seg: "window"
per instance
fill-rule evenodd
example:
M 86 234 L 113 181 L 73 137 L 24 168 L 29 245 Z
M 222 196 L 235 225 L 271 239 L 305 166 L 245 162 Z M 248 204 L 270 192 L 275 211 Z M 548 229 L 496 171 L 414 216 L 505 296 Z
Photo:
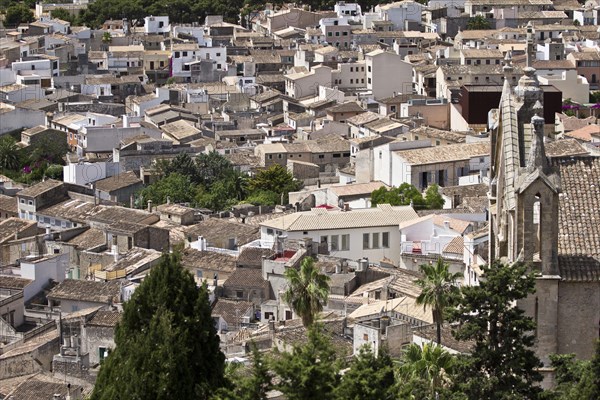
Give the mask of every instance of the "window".
M 331 238 L 331 243 L 330 245 L 331 251 L 338 251 L 339 249 L 339 235 L 332 235 Z
M 25 204 L 25 200 L 23 199 L 20 200 L 21 204 Z
M 28 205 L 32 206 L 33 205 L 33 201 L 31 200 L 29 200 L 28 203 Z
M 364 72 L 364 67 L 365 66 L 361 67 L 361 72 Z
M 439 140 L 436 140 L 436 146 L 439 146 L 441 143 Z
M 487 59 L 486 61 L 486 65 L 490 65 L 491 61 L 492 60 Z
M 353 79 L 350 79 L 350 84 L 353 84 Z
M 361 83 L 365 84 L 364 83 L 364 78 L 362 78 L 361 81 Z
M 216 57 L 220 57 L 221 55 L 222 54 L 218 52 L 217 54 L 216 52 Z
M 110 351 L 111 350 L 107 348 L 102 346 L 99 346 L 98 349 L 99 360 L 100 362 L 104 361 L 104 359 L 108 357 Z
M 320 159 L 324 159 L 324 155 L 323 154 L 319 154 L 321 155 L 318 155 L 319 160 Z
M 378 233 L 373 233 L 372 236 L 372 242 L 371 247 L 375 249 L 379 248 L 379 242 L 380 234 Z
M 241 290 L 237 290 L 236 293 L 236 297 L 239 298 L 243 298 L 244 296 L 243 291 Z
M 330 37 L 334 35 L 333 34 L 332 32 L 328 32 L 327 35 L 328 36 Z
M 187 51 L 183 51 L 182 54 L 183 57 L 185 57 L 189 54 L 188 53 Z
M 268 228 L 266 232 L 268 236 L 269 235 L 273 235 L 274 231 L 272 230 L 274 229 Z
M 341 154 L 339 153 L 335 153 L 334 155 L 333 153 L 333 158 L 340 158 L 341 156 Z
M 389 248 L 389 232 L 383 232 L 382 235 L 382 247 L 385 248 Z
M 371 66 L 368 66 L 368 72 L 371 72 Z
M 338 37 L 340 36 L 340 32 L 335 32 L 335 36 Z
M 363 336 L 363 340 L 365 341 L 369 341 L 369 338 L 368 333 L 364 333 Z
M 469 65 L 471 65 L 471 60 L 466 60 L 466 64 Z
M 369 236 L 371 236 L 367 233 L 364 233 L 363 236 L 363 249 L 369 249 Z
M 201 270 L 196 270 L 196 274 L 197 278 L 202 278 L 203 276 L 203 271 Z
M 344 251 L 349 251 L 350 244 L 349 241 L 350 241 L 349 234 L 344 234 L 342 235 L 341 236 L 341 250 Z
M 371 84 L 371 78 L 368 78 L 368 79 L 367 83 L 370 84 Z
M 268 156 L 268 159 L 272 159 L 273 157 L 272 153 L 271 155 L 270 153 Z

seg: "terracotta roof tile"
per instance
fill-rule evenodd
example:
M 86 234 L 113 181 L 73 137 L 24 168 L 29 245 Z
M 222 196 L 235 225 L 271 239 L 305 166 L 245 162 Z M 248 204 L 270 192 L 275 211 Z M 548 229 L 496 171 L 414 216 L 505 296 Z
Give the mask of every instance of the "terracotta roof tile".
M 83 280 L 66 279 L 51 290 L 47 298 L 57 299 L 76 300 L 88 302 L 111 303 L 119 302 L 120 296 L 120 291 L 121 283 L 117 281 L 102 282 Z
M 122 315 L 119 311 L 103 310 L 98 310 L 94 315 L 87 323 L 87 325 L 99 326 L 110 327 L 114 327 L 120 320 Z
M 262 274 L 262 270 L 253 268 L 237 268 L 227 279 L 223 284 L 224 288 L 230 287 L 241 288 L 261 288 L 263 289 L 269 285 L 269 282 L 263 279 Z
M 558 168 L 561 179 L 561 193 L 559 193 L 559 227 L 558 250 L 559 256 L 585 255 L 587 257 L 600 257 L 600 215 L 598 211 L 600 207 L 600 158 L 555 159 L 553 163 Z

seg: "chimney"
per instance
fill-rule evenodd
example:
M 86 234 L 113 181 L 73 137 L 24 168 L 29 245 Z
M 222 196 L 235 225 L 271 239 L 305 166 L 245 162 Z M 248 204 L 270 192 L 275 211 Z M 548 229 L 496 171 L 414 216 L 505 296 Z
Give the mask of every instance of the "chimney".
M 118 245 L 117 244 L 113 244 L 111 247 L 111 251 L 113 255 L 114 262 L 118 262 L 120 257 L 118 249 Z
M 147 205 L 148 203 L 148 212 L 152 212 L 152 200 L 148 200 Z
M 167 196 L 167 204 L 170 204 L 171 202 L 170 196 Z
M 444 224 L 444 228 L 447 230 L 451 229 L 450 228 L 450 222 L 447 220 L 446 220 L 442 223 Z
M 50 225 L 47 225 L 45 228 L 45 239 L 47 240 L 51 239 L 52 235 L 51 233 L 51 229 Z
M 206 251 L 207 249 L 207 244 L 206 239 L 202 236 L 198 236 L 199 248 L 200 251 Z

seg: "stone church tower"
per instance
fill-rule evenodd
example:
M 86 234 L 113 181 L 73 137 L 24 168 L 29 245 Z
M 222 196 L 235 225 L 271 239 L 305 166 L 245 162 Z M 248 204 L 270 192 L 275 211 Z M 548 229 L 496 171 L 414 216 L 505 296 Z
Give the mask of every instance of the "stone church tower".
M 506 56 L 504 87 L 492 130 L 491 150 L 490 217 L 490 259 L 501 259 L 508 263 L 518 261 L 527 262 L 537 272 L 536 293 L 518 304 L 537 322 L 536 337 L 536 352 L 545 365 L 549 365 L 549 355 L 555 353 L 576 353 L 579 357 L 588 358 L 593 354 L 594 340 L 599 338 L 600 320 L 600 219 L 597 207 L 595 217 L 587 207 L 600 206 L 600 163 L 598 159 L 587 158 L 550 161 L 546 156 L 544 146 L 543 91 L 539 84 L 532 63 L 534 56 L 534 35 L 533 28 L 530 23 L 527 27 L 527 65 L 516 87 L 511 86 L 512 70 L 510 53 Z M 578 249 L 581 239 L 591 234 L 589 249 Z M 563 175 L 567 169 L 581 169 L 582 176 Z M 582 195 L 591 202 L 564 203 Z M 585 208 L 578 216 L 573 207 Z M 572 182 L 582 177 L 583 182 Z M 583 221 L 571 221 L 583 217 Z

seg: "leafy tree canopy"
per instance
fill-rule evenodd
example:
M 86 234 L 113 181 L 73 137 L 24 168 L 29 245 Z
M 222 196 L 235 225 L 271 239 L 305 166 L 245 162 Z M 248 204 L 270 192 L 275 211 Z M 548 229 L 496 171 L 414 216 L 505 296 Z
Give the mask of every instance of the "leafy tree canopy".
M 274 164 L 266 169 L 259 171 L 249 182 L 249 192 L 264 191 L 272 192 L 284 197 L 284 203 L 287 202 L 289 192 L 295 191 L 301 189 L 301 183 L 295 179 L 289 171 L 284 167 L 278 164 Z
M 331 342 L 321 331 L 319 326 L 315 325 L 308 330 L 308 340 L 304 343 L 295 345 L 290 353 L 278 353 L 273 363 L 273 369 L 280 379 L 276 387 L 290 400 L 311 400 L 315 399 L 326 400 L 335 399 L 335 391 L 340 379 L 339 373 L 341 366 Z
M 349 369 L 343 376 L 336 392 L 338 398 L 351 400 L 374 399 L 395 399 L 394 385 L 395 381 L 393 364 L 386 347 L 384 345 L 377 356 L 374 354 L 369 346 L 364 346 L 359 350 L 359 354 L 350 362 Z
M 476 16 L 471 18 L 468 20 L 466 29 L 469 30 L 487 30 L 492 29 L 491 23 L 483 16 L 479 15 Z
M 19 4 L 14 4 L 8 7 L 6 10 L 4 21 L 5 26 L 10 27 L 16 27 L 22 23 L 28 23 L 34 21 L 34 16 L 33 12 L 26 4 L 18 3 Z
M 398 187 L 394 187 L 389 190 L 384 186 L 372 192 L 371 199 L 372 206 L 375 206 L 379 204 L 388 204 L 395 206 L 410 205 L 412 203 L 415 208 L 424 207 L 426 204 L 425 200 L 422 195 L 415 186 L 407 183 L 403 183 Z
M 141 196 L 145 204 L 149 199 L 156 205 L 165 203 L 168 196 L 173 203 L 192 202 L 197 189 L 196 185 L 192 183 L 187 176 L 176 173 L 172 173 L 166 177 L 141 190 Z
M 430 209 L 442 209 L 445 202 L 442 196 L 439 192 L 439 186 L 436 184 L 431 184 L 427 189 L 425 195 L 425 202 Z
M 268 392 L 273 388 L 273 379 L 274 375 L 270 368 L 270 359 L 260 352 L 253 341 L 251 344 L 251 364 L 249 368 L 244 367 L 238 363 L 229 363 L 226 370 L 226 376 L 228 380 L 227 385 L 218 390 L 213 400 L 266 400 Z
M 550 355 L 552 365 L 555 369 L 555 374 L 556 387 L 544 394 L 543 400 L 587 400 L 600 398 L 600 341 L 596 342 L 596 352 L 592 360 L 576 360 L 574 354 Z

